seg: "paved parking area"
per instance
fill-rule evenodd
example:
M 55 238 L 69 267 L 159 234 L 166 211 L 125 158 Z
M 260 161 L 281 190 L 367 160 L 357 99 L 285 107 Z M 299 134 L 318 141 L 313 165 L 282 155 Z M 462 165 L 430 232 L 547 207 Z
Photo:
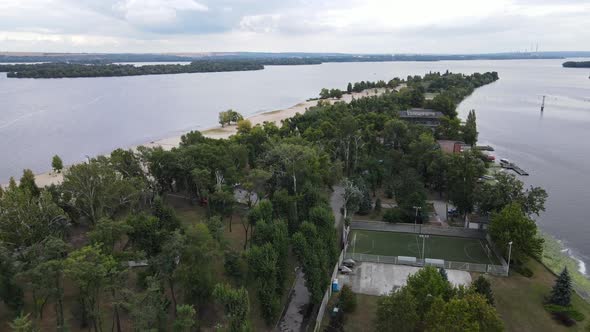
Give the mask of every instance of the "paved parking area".
M 384 295 L 389 293 L 392 289 L 396 289 L 406 285 L 408 276 L 417 272 L 420 268 L 418 267 L 399 265 L 364 262 L 360 262 L 354 269 L 353 273 L 348 275 L 338 275 L 339 283 L 350 285 L 355 293 L 370 295 Z M 447 270 L 447 274 L 450 282 L 455 285 L 468 285 L 472 282 L 470 272 L 454 270 Z

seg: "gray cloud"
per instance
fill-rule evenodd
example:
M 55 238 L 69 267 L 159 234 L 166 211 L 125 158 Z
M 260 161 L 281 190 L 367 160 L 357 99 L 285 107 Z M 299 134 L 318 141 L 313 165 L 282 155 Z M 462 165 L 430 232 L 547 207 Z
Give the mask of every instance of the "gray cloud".
M 443 3 L 437 0 L 417 0 L 401 3 L 384 0 L 121 0 L 0 0 L 0 50 L 19 51 L 188 51 L 229 50 L 379 52 L 481 52 L 512 51 L 537 42 L 546 49 L 579 49 L 590 36 L 590 3 L 586 0 L 499 0 L 492 2 L 481 0 L 449 0 Z

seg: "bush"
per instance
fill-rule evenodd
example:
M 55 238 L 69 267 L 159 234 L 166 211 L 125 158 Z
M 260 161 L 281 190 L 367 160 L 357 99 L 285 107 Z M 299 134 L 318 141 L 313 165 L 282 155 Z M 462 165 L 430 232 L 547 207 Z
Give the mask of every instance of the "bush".
M 584 314 L 578 311 L 571 307 L 566 307 L 558 305 L 552 304 L 547 304 L 544 306 L 547 311 L 551 313 L 556 320 L 567 326 L 572 326 L 577 321 L 579 322 L 584 320 L 585 318 Z
M 383 221 L 391 223 L 396 223 L 403 222 L 404 218 L 404 213 L 398 208 L 394 208 L 392 209 L 388 209 L 384 212 L 383 217 Z
M 511 268 L 523 276 L 529 278 L 530 278 L 535 274 L 529 268 L 523 265 L 521 264 L 523 263 L 518 263 L 513 265 L 512 264 Z
M 356 294 L 353 293 L 351 289 L 348 285 L 344 285 L 341 290 L 340 293 L 339 302 L 339 306 L 343 313 L 351 313 L 355 311 L 356 309 L 357 303 Z

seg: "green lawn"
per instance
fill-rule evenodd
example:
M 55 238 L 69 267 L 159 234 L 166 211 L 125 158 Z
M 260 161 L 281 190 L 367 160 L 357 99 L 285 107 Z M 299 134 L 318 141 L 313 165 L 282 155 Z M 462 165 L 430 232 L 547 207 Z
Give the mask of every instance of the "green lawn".
M 359 230 L 353 230 L 350 236 L 351 246 L 347 252 L 389 256 L 406 256 L 422 258 L 422 249 L 424 246 L 425 258 L 441 259 L 449 261 L 484 264 L 499 264 L 498 260 L 493 253 L 489 256 L 484 248 L 487 242 L 478 239 L 438 236 L 431 235 L 424 240 L 416 234 Z
M 572 303 L 575 309 L 583 313 L 586 319 L 570 328 L 560 325 L 552 319 L 551 315 L 544 309 L 543 304 L 544 298 L 549 295 L 556 277 L 539 262 L 531 260 L 526 264 L 534 273 L 533 277 L 527 278 L 515 273 L 508 277 L 496 277 L 490 276 L 497 309 L 505 324 L 506 331 L 534 331 L 538 332 L 551 331 L 584 331 L 590 320 L 590 304 L 586 302 L 576 294 L 572 297 Z

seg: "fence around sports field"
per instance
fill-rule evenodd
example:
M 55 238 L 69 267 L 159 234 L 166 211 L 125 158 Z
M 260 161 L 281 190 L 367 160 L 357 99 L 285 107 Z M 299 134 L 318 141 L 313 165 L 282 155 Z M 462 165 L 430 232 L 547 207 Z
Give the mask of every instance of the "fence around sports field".
M 464 271 L 486 273 L 502 276 L 508 276 L 508 266 L 506 260 L 502 257 L 501 252 L 495 245 L 486 231 L 453 227 L 441 227 L 424 225 L 406 224 L 393 224 L 381 222 L 367 221 L 361 221 L 357 220 L 351 222 L 351 230 L 364 230 L 401 233 L 424 234 L 454 237 L 473 238 L 487 241 L 491 249 L 500 262 L 500 265 L 450 261 L 444 260 L 444 268 Z M 403 265 L 408 265 L 420 267 L 427 266 L 433 266 L 442 267 L 439 262 L 428 259 L 415 258 L 414 260 L 407 260 L 402 256 L 391 256 L 351 253 L 346 252 L 345 259 L 351 258 L 358 261 Z
M 406 265 L 420 267 L 428 266 L 443 267 L 446 269 L 467 271 L 472 272 L 489 273 L 494 275 L 507 276 L 507 267 L 502 265 L 484 264 L 441 260 L 419 259 L 421 258 L 407 259 L 410 257 L 400 256 L 388 256 L 346 252 L 343 259 L 352 259 L 359 262 L 367 262 L 400 265 Z

